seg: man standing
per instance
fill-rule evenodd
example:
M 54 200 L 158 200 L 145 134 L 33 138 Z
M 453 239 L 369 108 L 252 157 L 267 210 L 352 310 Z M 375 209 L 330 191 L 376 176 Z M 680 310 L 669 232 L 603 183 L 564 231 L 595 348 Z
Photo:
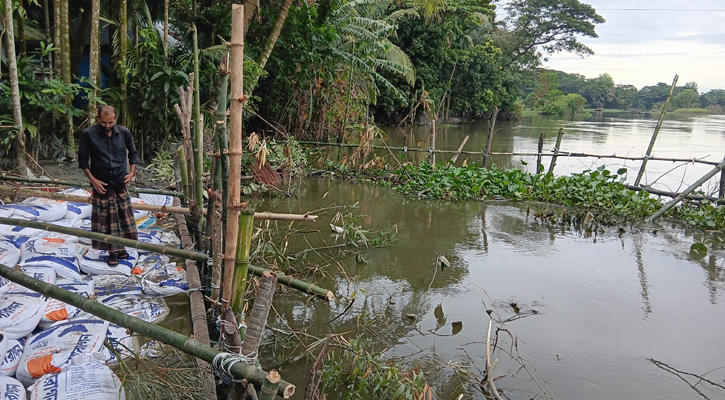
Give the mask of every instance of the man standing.
M 129 239 L 137 240 L 137 231 L 129 194 L 126 185 L 134 177 L 138 156 L 130 131 L 123 126 L 115 125 L 117 111 L 111 106 L 101 106 L 98 110 L 98 124 L 84 130 L 80 138 L 78 155 L 80 167 L 92 185 L 92 231 Z M 110 252 L 106 263 L 110 266 L 118 265 L 118 259 L 127 259 L 129 255 L 123 246 L 92 240 L 92 248 L 106 251 Z M 127 167 L 127 158 L 131 168 Z

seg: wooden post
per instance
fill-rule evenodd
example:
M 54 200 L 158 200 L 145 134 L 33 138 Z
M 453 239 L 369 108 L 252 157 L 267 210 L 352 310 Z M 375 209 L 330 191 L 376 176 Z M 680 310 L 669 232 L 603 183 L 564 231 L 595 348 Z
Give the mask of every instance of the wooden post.
M 461 153 L 460 153 L 465 145 L 469 138 L 469 135 L 467 135 L 462 142 L 459 147 L 457 151 L 452 158 L 451 161 L 454 165 Z
M 199 230 L 202 224 L 203 216 L 201 210 L 203 206 L 203 146 L 204 126 L 202 117 L 200 111 L 200 89 L 199 91 L 201 77 L 199 73 L 199 53 L 197 41 L 197 30 L 196 25 L 192 22 L 192 37 L 194 70 L 194 78 L 193 91 L 194 95 L 193 104 L 194 128 L 192 137 L 193 141 L 195 176 L 195 195 L 196 203 L 200 209 L 197 222 Z M 199 250 L 203 251 L 203 242 L 196 245 Z
M 267 320 L 277 282 L 277 277 L 275 273 L 270 271 L 264 273 L 260 279 L 260 283 L 256 293 L 254 304 L 249 317 L 247 325 L 247 329 L 241 354 L 247 357 L 256 357 Z
M 179 168 L 181 183 L 181 189 L 182 189 L 185 201 L 189 201 L 189 186 L 188 171 L 187 166 L 184 149 L 183 145 L 178 147 L 177 153 L 177 157 L 179 164 Z
M 242 354 L 242 340 L 240 332 L 238 328 L 237 320 L 232 310 L 228 308 L 224 314 L 224 322 L 222 327 L 222 331 L 224 346 L 224 350 L 230 353 L 237 354 Z M 241 382 L 237 382 L 233 381 L 227 399 L 230 400 L 243 400 L 246 390 L 242 387 Z
M 495 125 L 497 117 L 498 112 L 498 108 L 494 106 L 494 111 L 492 117 L 491 123 L 487 139 L 486 149 L 484 154 L 483 159 L 482 165 L 484 169 L 487 169 L 489 154 L 490 156 L 490 151 L 492 144 L 493 137 L 495 132 Z
M 725 197 L 725 171 L 724 169 L 721 173 L 719 185 L 719 193 L 718 197 L 721 199 Z M 722 160 L 725 161 L 725 158 Z
M 19 80 L 15 50 L 15 40 L 13 28 L 13 23 L 12 0 L 5 0 L 4 5 L 6 11 L 3 14 L 3 22 L 5 29 L 6 48 L 9 70 L 9 79 L 11 91 L 13 120 L 16 131 L 15 139 L 16 161 L 16 167 L 22 175 L 26 175 L 26 153 L 25 134 L 22 121 L 20 95 L 19 88 Z
M 651 222 L 655 220 L 660 217 L 669 210 L 684 199 L 686 195 L 687 195 L 696 189 L 703 184 L 712 177 L 725 169 L 725 159 L 721 163 L 686 189 L 671 201 L 647 219 L 648 222 Z
M 644 173 L 648 159 L 651 154 L 660 129 L 664 119 L 666 112 L 679 77 L 678 75 L 675 75 L 674 79 L 669 92 L 668 96 L 663 105 L 662 109 L 661 114 L 652 137 L 644 159 L 641 166 L 634 184 L 635 186 L 639 186 Z
M 253 232 L 254 214 L 252 210 L 245 209 L 241 211 L 239 219 L 239 224 L 236 260 L 233 275 L 233 282 L 231 298 L 231 307 L 235 314 L 240 318 L 243 308 L 244 296 L 246 289 L 247 277 L 249 268 L 251 244 Z
M 557 137 L 557 139 L 556 144 L 554 150 L 554 154 L 551 160 L 550 165 L 548 172 L 549 174 L 553 174 L 554 168 L 556 164 L 556 161 L 558 157 L 559 149 L 561 145 L 562 139 L 564 132 L 564 128 L 560 127 Z
M 230 46 L 232 59 L 231 74 L 230 137 L 230 149 L 228 153 L 230 162 L 230 174 L 227 207 L 225 251 L 225 266 L 222 296 L 222 309 L 225 310 L 229 307 L 232 296 L 232 285 L 237 249 L 237 238 L 239 226 L 240 206 L 242 141 L 242 115 L 244 102 L 243 87 L 243 58 L 244 46 L 243 42 L 244 32 L 243 20 L 244 16 L 244 6 L 234 4 L 232 8 L 232 30 Z
M 428 158 L 429 156 L 429 161 L 435 168 L 436 159 L 435 154 L 435 150 L 436 128 L 436 121 L 437 120 L 433 119 L 432 124 L 432 128 L 430 138 L 429 151 Z
M 541 173 L 541 168 L 542 164 L 541 161 L 542 159 L 543 145 L 545 137 L 545 133 L 543 132 L 542 131 L 539 138 L 537 155 L 536 172 L 537 175 Z

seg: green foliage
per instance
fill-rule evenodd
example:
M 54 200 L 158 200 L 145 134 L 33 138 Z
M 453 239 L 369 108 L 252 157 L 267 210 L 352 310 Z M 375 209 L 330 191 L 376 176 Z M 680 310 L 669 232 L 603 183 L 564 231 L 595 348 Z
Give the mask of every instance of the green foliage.
M 330 352 L 321 372 L 322 392 L 327 393 L 338 392 L 341 399 L 388 399 L 395 400 L 414 399 L 416 392 L 422 392 L 425 385 L 423 371 L 412 370 L 405 372 L 402 365 L 385 358 L 382 352 L 375 351 L 370 341 L 366 339 L 349 339 L 350 348 L 336 348 Z
M 168 151 L 158 151 L 152 162 L 146 167 L 153 172 L 154 176 L 151 180 L 165 180 L 169 182 L 173 181 L 175 179 L 174 162 L 174 157 L 175 155 Z

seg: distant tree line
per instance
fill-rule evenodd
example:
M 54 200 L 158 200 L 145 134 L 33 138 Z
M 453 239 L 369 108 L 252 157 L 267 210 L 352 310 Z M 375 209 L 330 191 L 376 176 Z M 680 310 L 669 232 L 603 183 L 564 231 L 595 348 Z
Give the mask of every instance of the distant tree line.
M 560 71 L 542 69 L 537 72 L 528 87 L 524 89 L 524 105 L 529 108 L 546 114 L 559 115 L 581 111 L 588 107 L 594 109 L 615 109 L 648 111 L 661 108 L 667 98 L 671 85 L 663 82 L 637 89 L 633 84 L 616 84 L 611 76 L 605 73 L 594 78 L 588 78 L 579 74 L 572 74 Z M 669 105 L 670 110 L 703 108 L 720 113 L 725 107 L 725 89 L 714 89 L 704 93 L 699 93 L 697 82 L 689 82 L 684 85 L 676 87 Z

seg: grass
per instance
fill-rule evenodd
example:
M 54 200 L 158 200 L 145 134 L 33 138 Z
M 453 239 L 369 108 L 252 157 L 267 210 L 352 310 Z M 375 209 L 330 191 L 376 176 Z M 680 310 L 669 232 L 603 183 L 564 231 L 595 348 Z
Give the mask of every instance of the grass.
M 705 108 L 686 108 L 682 109 L 678 109 L 673 111 L 673 113 L 680 114 L 716 114 L 713 110 Z

